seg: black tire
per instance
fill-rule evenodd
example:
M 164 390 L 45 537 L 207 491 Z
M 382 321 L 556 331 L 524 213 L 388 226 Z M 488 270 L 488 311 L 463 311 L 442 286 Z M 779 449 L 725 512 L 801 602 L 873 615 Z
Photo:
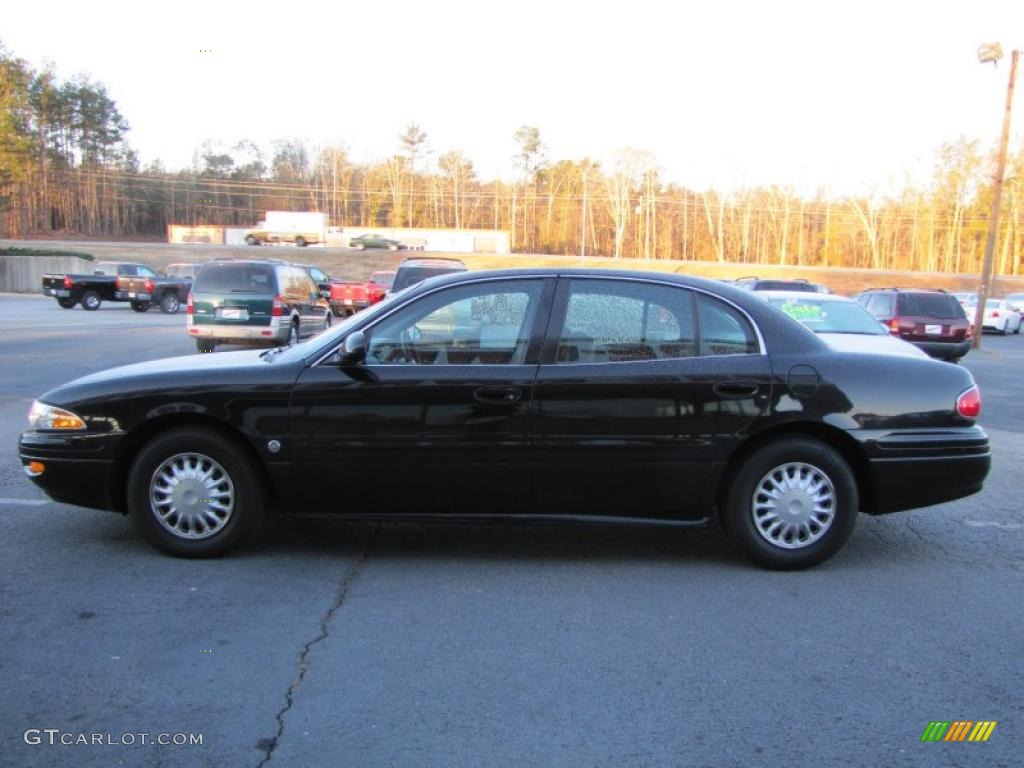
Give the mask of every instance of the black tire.
M 782 438 L 756 450 L 744 459 L 742 464 L 732 477 L 722 511 L 722 521 L 728 533 L 750 558 L 764 567 L 776 570 L 798 570 L 819 564 L 836 553 L 853 532 L 859 506 L 858 490 L 853 472 L 840 454 L 825 443 L 809 438 Z M 760 525 L 755 519 L 755 492 L 763 482 L 785 481 L 788 476 L 798 480 L 823 476 L 832 487 L 824 486 L 822 493 L 831 499 L 822 512 L 816 512 L 804 531 L 783 533 L 774 543 L 768 539 L 777 528 L 770 521 L 772 513 L 763 511 Z M 806 513 L 790 506 L 777 517 L 777 524 L 785 525 L 790 522 L 787 512 L 798 516 Z M 807 494 L 794 488 L 795 502 L 800 506 Z M 799 542 L 801 532 L 811 539 L 806 545 Z M 759 495 L 763 503 L 773 503 L 768 495 Z M 785 494 L 779 501 L 780 507 L 787 503 Z M 818 516 L 826 518 L 827 524 L 819 520 Z
M 144 446 L 136 458 L 128 475 L 126 494 L 129 511 L 149 542 L 166 553 L 178 557 L 198 558 L 219 556 L 237 546 L 257 529 L 263 517 L 264 484 L 261 476 L 249 458 L 243 445 L 217 432 L 203 428 L 187 427 L 160 434 Z M 167 465 L 185 470 L 186 478 L 178 485 L 185 490 L 163 494 L 157 473 Z M 226 514 L 216 513 L 194 496 L 205 492 L 230 504 Z M 190 466 L 210 477 L 191 481 L 198 487 L 194 490 L 186 485 Z M 205 514 L 187 515 L 189 509 L 205 509 Z M 164 511 L 165 526 L 156 510 L 157 506 Z M 191 508 L 187 506 L 189 490 L 193 499 Z
M 58 298 L 57 302 L 61 308 L 66 309 L 71 309 L 75 307 L 79 303 L 75 299 L 68 297 Z
M 345 317 L 345 311 L 343 308 L 335 306 L 336 307 L 331 307 L 331 312 L 337 317 Z
M 165 314 L 176 314 L 180 308 L 180 299 L 176 293 L 165 293 L 160 301 L 160 310 Z
M 295 245 L 298 247 L 305 247 L 307 244 L 306 240 L 300 236 L 295 238 Z
M 206 339 L 196 339 L 197 350 L 201 353 L 213 353 L 216 347 L 216 343 L 214 340 Z
M 99 309 L 102 303 L 101 296 L 95 291 L 89 290 L 84 292 L 81 299 L 83 309 L 87 311 L 95 311 Z
M 130 304 L 133 311 L 137 312 L 142 313 L 146 312 L 151 306 L 151 302 L 139 301 L 132 301 Z
M 246 244 L 250 246 L 258 246 L 261 242 L 255 237 L 250 235 L 245 238 Z

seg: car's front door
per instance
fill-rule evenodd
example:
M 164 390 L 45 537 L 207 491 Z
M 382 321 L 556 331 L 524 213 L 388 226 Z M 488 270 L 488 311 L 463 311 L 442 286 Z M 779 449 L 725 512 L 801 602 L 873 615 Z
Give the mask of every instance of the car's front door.
M 357 367 L 344 367 L 332 356 L 305 370 L 295 386 L 291 411 L 291 438 L 296 470 L 305 492 L 305 509 L 322 513 L 384 513 L 410 515 L 522 514 L 531 511 L 532 491 L 529 467 L 531 407 L 542 333 L 555 284 L 553 278 L 490 279 L 436 290 L 396 309 L 367 328 L 367 359 Z
M 661 518 L 696 515 L 699 498 L 726 444 L 766 407 L 770 393 L 772 372 L 750 322 L 735 308 L 711 296 L 681 287 L 642 280 L 582 277 L 561 279 L 535 387 L 534 476 L 541 513 Z

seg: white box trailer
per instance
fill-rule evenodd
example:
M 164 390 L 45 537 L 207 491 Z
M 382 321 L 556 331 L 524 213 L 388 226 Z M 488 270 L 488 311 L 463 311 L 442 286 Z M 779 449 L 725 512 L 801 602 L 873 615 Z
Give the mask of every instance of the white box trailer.
M 264 221 L 259 222 L 255 228 L 245 231 L 245 242 L 250 245 L 258 245 L 266 243 L 293 243 L 300 247 L 316 243 L 326 243 L 328 218 L 326 213 L 312 212 L 267 211 Z

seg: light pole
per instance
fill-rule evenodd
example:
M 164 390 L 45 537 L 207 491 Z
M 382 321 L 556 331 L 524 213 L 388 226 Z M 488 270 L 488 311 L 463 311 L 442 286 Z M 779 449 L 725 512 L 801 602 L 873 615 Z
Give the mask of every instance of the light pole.
M 976 349 L 980 348 L 984 313 L 992 278 L 995 244 L 997 237 L 1003 179 L 1004 179 L 1013 97 L 1017 68 L 1021 52 L 1014 49 L 1011 53 L 1011 62 L 1005 109 L 1003 119 L 1001 137 L 994 180 L 994 189 L 982 269 L 979 285 L 978 297 L 973 325 L 973 334 L 972 347 Z M 978 58 L 981 63 L 997 63 L 1003 54 L 1000 43 L 989 43 L 978 47 Z

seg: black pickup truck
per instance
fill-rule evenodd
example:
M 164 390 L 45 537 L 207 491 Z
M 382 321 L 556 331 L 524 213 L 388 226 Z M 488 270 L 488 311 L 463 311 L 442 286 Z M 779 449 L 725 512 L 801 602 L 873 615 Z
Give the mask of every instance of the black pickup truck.
M 191 279 L 184 277 L 169 277 L 160 275 L 151 268 L 143 264 L 122 262 L 97 262 L 93 274 L 47 274 L 42 277 L 43 295 L 54 297 L 62 308 L 70 309 L 80 303 L 86 311 L 96 311 L 104 301 L 130 302 L 133 310 L 143 313 L 156 303 L 164 313 L 172 314 L 177 312 L 187 296 L 191 286 Z

